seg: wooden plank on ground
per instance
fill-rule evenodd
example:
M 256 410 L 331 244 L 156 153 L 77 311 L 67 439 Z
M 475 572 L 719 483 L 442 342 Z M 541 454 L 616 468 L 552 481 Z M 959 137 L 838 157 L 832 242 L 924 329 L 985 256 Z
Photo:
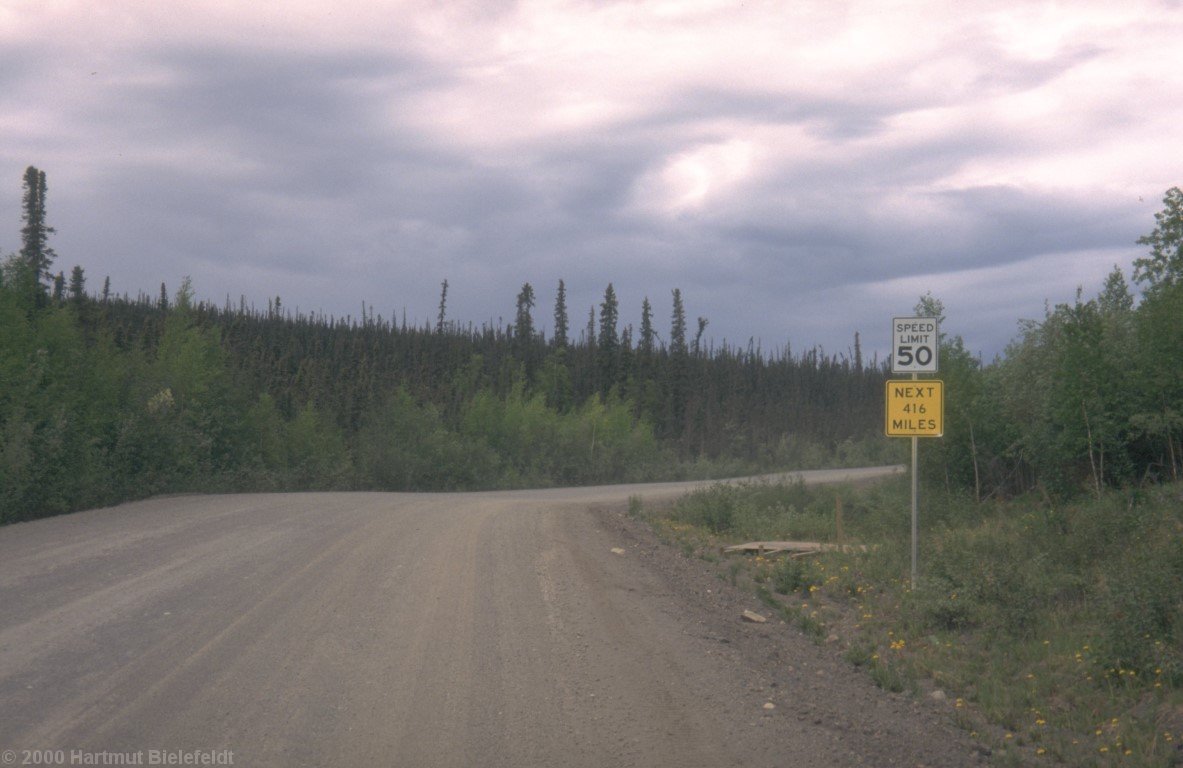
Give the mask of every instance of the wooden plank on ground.
M 800 541 L 758 541 L 726 546 L 722 551 L 726 554 L 744 553 L 749 554 L 811 554 L 815 553 L 837 551 L 849 553 L 865 553 L 868 549 L 866 545 L 852 544 L 840 544 Z

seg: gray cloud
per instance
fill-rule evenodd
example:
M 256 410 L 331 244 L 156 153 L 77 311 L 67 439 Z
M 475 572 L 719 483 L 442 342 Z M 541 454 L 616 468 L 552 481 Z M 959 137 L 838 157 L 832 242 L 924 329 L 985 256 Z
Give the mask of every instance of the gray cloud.
M 1015 55 L 971 22 L 960 40 L 852 73 L 770 70 L 765 77 L 653 79 L 652 94 L 636 105 L 627 73 L 606 73 L 600 96 L 626 105 L 603 119 L 557 127 L 547 124 L 549 103 L 567 84 L 524 95 L 511 90 L 517 76 L 481 74 L 521 70 L 524 83 L 545 83 L 546 67 L 485 52 L 457 62 L 427 45 L 254 45 L 234 39 L 114 43 L 92 53 L 63 40 L 52 60 L 37 57 L 34 44 L 0 47 L 0 105 L 11 118 L 0 126 L 0 170 L 10 192 L 0 194 L 0 247 L 16 250 L 20 175 L 27 163 L 46 169 L 61 269 L 80 262 L 95 283 L 110 273 L 115 289 L 135 293 L 191 274 L 200 296 L 256 302 L 281 294 L 287 306 L 355 317 L 363 303 L 422 322 L 433 319 L 441 280 L 450 280 L 450 316 L 478 323 L 511 315 L 517 289 L 528 280 L 539 291 L 538 325 L 549 326 L 554 285 L 566 279 L 574 328 L 613 281 L 626 323 L 639 323 L 641 298 L 649 296 L 664 334 L 672 287 L 683 288 L 690 316 L 707 315 L 714 338 L 845 350 L 859 330 L 868 351 L 880 345 L 891 316 L 907 312 L 925 290 L 949 293 L 950 323 L 988 355 L 1001 350 L 1019 317 L 1039 314 L 1043 299 L 1068 300 L 1077 282 L 1097 279 L 1098 265 L 1111 258 L 1126 265 L 1139 252 L 1133 240 L 1151 227 L 1158 196 L 1183 168 L 1171 155 L 1154 164 L 1131 154 L 1128 182 L 1113 175 L 1118 137 L 1134 132 L 1152 108 L 1168 119 L 1175 107 L 1145 104 L 1133 115 L 1121 40 L 1078 41 L 1043 57 Z M 756 147 L 754 165 L 692 206 L 667 205 L 662 175 L 681 154 L 736 139 Z M 1096 176 L 1049 181 L 1041 163 L 1065 151 L 1097 166 Z M 1078 110 L 1079 84 L 1060 91 L 1063 82 L 1108 65 L 1114 73 Z M 472 40 L 497 39 L 513 15 L 485 19 L 466 15 Z M 990 287 L 1005 282 L 1008 272 L 1024 274 L 1023 287 Z M 1011 99 L 1021 102 L 1014 117 L 1002 111 Z

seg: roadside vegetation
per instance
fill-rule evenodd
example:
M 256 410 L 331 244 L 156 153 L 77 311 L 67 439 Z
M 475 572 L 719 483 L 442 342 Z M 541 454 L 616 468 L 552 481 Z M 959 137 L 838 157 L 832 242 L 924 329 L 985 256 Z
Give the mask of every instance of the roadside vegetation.
M 1098 296 L 1048 308 L 1043 319 L 1026 321 L 1004 356 L 985 365 L 967 353 L 959 336 L 943 336 L 940 378 L 946 382 L 945 435 L 920 441 L 921 495 L 920 579 L 913 590 L 910 577 L 910 484 L 906 478 L 854 489 L 755 484 L 711 487 L 650 515 L 655 529 L 685 551 L 719 561 L 720 577 L 746 585 L 771 608 L 822 642 L 839 643 L 845 656 L 885 688 L 944 699 L 959 722 L 989 745 L 999 765 L 1183 766 L 1183 233 L 1183 190 L 1168 190 L 1153 232 L 1139 240 L 1150 252 L 1134 264 L 1141 295 L 1137 300 L 1117 267 Z M 749 557 L 720 555 L 721 545 L 748 541 L 791 540 L 866 544 L 868 551 Z M 942 302 L 927 294 L 915 313 L 943 319 Z
M 997 765 L 1172 766 L 1183 760 L 1183 486 L 1172 482 L 1136 490 L 1112 490 L 1054 505 L 1038 494 L 980 503 L 964 490 L 932 489 L 922 500 L 919 588 L 910 588 L 910 483 L 903 477 L 857 488 L 776 484 L 720 485 L 699 491 L 668 507 L 650 510 L 634 506 L 669 543 L 717 563 L 719 577 L 753 591 L 770 611 L 836 649 L 886 689 L 942 699 L 954 718 L 990 748 Z M 723 544 L 781 540 L 840 542 L 869 545 L 866 552 L 825 552 L 805 556 L 720 554 Z
M 0 524 L 165 493 L 296 490 L 455 490 L 734 476 L 763 470 L 896 461 L 896 448 L 877 436 L 885 371 L 879 360 L 863 361 L 856 336 L 848 354 L 712 344 L 704 317 L 691 326 L 680 290 L 672 289 L 669 319 L 658 319 L 646 298 L 636 326 L 625 322 L 612 284 L 579 330 L 570 321 L 564 284 L 559 280 L 544 334 L 535 289 L 528 283 L 505 301 L 513 323 L 475 326 L 451 319 L 446 279 L 441 285 L 437 317 L 418 326 L 379 316 L 359 296 L 360 318 L 291 313 L 277 296 L 264 307 L 199 301 L 191 281 L 132 297 L 89 282 L 82 267 L 55 271 L 45 173 L 31 166 L 24 176 L 22 245 L 0 267 Z

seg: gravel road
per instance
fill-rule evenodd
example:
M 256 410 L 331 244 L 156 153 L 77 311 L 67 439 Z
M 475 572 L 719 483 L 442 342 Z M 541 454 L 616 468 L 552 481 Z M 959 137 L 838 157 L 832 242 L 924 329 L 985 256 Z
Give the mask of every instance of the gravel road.
M 629 495 L 668 499 L 692 484 L 459 494 L 329 493 L 203 496 L 162 498 L 0 528 L 0 744 L 5 765 L 151 764 L 151 760 L 252 766 L 970 766 L 983 759 L 939 704 L 884 693 L 836 656 L 784 623 L 748 624 L 738 616 L 759 603 L 718 580 L 710 565 L 672 551 L 623 511 Z M 806 474 L 809 482 L 861 477 L 853 471 Z

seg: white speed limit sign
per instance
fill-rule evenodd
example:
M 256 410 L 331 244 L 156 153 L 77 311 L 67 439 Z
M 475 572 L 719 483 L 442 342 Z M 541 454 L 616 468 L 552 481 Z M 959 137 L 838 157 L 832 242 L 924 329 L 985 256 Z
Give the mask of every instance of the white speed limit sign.
M 935 373 L 939 370 L 938 360 L 939 340 L 937 319 L 929 317 L 893 317 L 892 373 Z

